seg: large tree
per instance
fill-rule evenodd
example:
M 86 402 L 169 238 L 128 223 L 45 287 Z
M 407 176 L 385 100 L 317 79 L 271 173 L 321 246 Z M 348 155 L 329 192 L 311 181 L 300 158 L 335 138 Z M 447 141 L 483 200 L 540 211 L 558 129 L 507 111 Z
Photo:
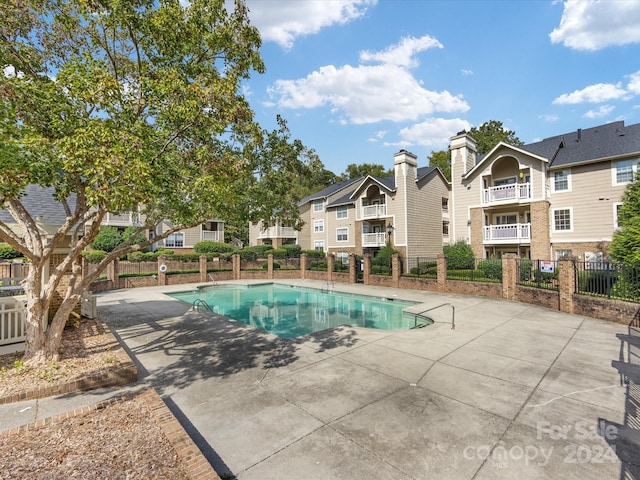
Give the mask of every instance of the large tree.
M 451 166 L 450 151 L 432 151 L 429 157 L 429 166 L 438 167 L 448 181 L 451 181 Z
M 338 180 L 343 180 L 354 179 L 359 177 L 368 175 L 380 177 L 386 177 L 394 174 L 394 170 L 392 169 L 387 170 L 383 165 L 366 163 L 360 164 L 356 164 L 352 163 L 347 165 L 344 173 L 338 177 Z
M 477 143 L 477 154 L 483 154 L 487 153 L 501 141 L 514 146 L 520 146 L 524 144 L 516 135 L 514 131 L 505 129 L 501 121 L 494 120 L 490 120 L 477 127 L 472 127 L 469 132 L 473 136 Z
M 622 198 L 623 202 L 618 211 L 618 222 L 619 230 L 615 231 L 613 237 L 609 252 L 613 258 L 619 261 L 630 263 L 640 264 L 640 182 L 637 180 L 627 186 Z
M 255 123 L 251 109 L 240 92 L 249 74 L 265 70 L 259 51 L 261 41 L 258 31 L 250 25 L 244 2 L 237 0 L 233 11 L 226 11 L 223 0 L 192 0 L 184 6 L 177 0 L 11 0 L 3 2 L 3 18 L 0 28 L 0 148 L 0 205 L 12 215 L 19 227 L 19 232 L 0 222 L 0 239 L 23 254 L 30 266 L 24 285 L 27 301 L 25 360 L 31 364 L 57 360 L 63 325 L 90 283 L 112 260 L 122 254 L 147 247 L 148 241 L 135 245 L 136 234 L 110 252 L 91 275 L 81 276 L 81 252 L 93 241 L 107 212 L 122 213 L 142 208 L 143 226 L 138 230 L 154 229 L 161 220 L 169 220 L 173 227 L 155 240 L 211 218 L 236 218 L 241 210 L 252 218 L 270 220 L 276 214 L 297 219 L 296 206 L 288 194 L 289 180 L 303 169 L 303 160 L 310 152 L 298 141 L 291 142 L 285 121 L 279 119 L 278 129 L 267 133 Z M 30 184 L 54 188 L 55 198 L 66 211 L 66 220 L 52 237 L 41 237 L 35 218 L 22 204 L 23 190 Z M 42 324 L 57 289 L 70 270 L 62 304 L 45 328 Z M 46 275 L 53 255 L 61 247 L 68 248 L 65 258 Z

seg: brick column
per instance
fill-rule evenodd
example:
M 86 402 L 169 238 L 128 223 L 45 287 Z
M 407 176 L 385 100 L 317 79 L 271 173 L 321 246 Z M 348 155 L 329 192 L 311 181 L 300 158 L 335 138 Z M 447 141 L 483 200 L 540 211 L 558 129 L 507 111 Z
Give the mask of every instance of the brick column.
M 331 253 L 327 255 L 327 281 L 330 281 L 329 282 L 333 281 L 333 274 L 335 262 L 335 255 Z
M 204 255 L 200 255 L 199 258 L 200 282 L 206 282 L 207 280 L 207 257 Z
M 568 313 L 574 313 L 573 296 L 576 290 L 575 266 L 572 260 L 559 260 L 559 310 Z
M 371 272 L 371 255 L 368 254 L 364 256 L 363 263 L 363 281 L 364 285 L 369 285 Z
M 233 254 L 232 259 L 233 272 L 233 276 L 234 280 L 238 280 L 241 279 L 241 259 L 239 254 Z
M 167 284 L 166 273 L 166 263 L 167 257 L 164 255 L 160 255 L 158 258 L 158 285 L 162 286 Z
M 349 283 L 353 284 L 357 283 L 357 258 L 356 254 L 352 253 L 350 254 L 349 255 Z
M 269 279 L 273 279 L 274 277 L 274 267 L 273 265 L 274 261 L 273 254 L 268 254 L 267 259 L 267 278 Z
M 306 277 L 306 272 L 308 268 L 308 256 L 305 252 L 300 255 L 300 263 L 301 279 L 305 279 Z
M 439 254 L 437 257 L 437 283 L 439 291 L 443 291 L 446 289 L 447 273 L 447 257 L 443 254 Z
M 118 287 L 119 277 L 119 259 L 115 258 L 107 267 L 106 272 L 108 281 L 111 281 L 115 288 L 120 288 Z
M 399 287 L 402 270 L 400 255 L 396 253 L 392 255 L 392 277 L 394 287 Z
M 516 295 L 517 275 L 517 262 L 519 261 L 519 257 L 514 254 L 504 254 L 502 257 L 502 282 L 503 298 L 510 300 L 514 300 Z

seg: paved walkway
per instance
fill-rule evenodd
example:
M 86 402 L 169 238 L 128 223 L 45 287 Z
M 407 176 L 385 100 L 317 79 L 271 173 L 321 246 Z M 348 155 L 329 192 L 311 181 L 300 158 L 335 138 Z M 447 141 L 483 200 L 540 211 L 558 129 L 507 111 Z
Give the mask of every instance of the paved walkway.
M 396 332 L 344 327 L 288 341 L 218 316 L 190 311 L 187 306 L 162 294 L 170 290 L 185 290 L 196 286 L 152 287 L 99 294 L 98 313 L 123 341 L 140 366 L 140 384 L 153 385 L 221 475 L 234 475 L 239 479 L 546 479 L 595 479 L 640 478 L 640 329 L 561 313 L 530 305 L 490 299 L 355 285 L 336 284 L 334 289 L 420 301 L 431 307 L 447 301 L 455 305 L 456 329 L 443 322 L 422 329 Z M 53 399 L 36 402 L 40 415 L 63 407 L 66 400 Z M 78 401 L 95 402 L 115 392 L 109 391 L 78 395 Z M 450 321 L 450 310 L 438 309 L 433 317 L 441 322 Z M 297 285 L 324 287 L 323 282 L 295 281 Z M 15 412 L 26 406 L 13 404 Z

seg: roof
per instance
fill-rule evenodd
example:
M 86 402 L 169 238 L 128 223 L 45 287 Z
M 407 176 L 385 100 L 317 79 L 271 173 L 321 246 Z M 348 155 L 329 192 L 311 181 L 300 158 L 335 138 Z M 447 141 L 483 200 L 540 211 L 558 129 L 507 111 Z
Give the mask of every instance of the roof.
M 538 142 L 525 145 L 519 148 L 526 151 L 549 159 L 550 167 L 568 166 L 574 164 L 583 163 L 627 155 L 636 153 L 640 153 L 640 124 L 625 126 L 623 121 L 618 121 L 586 129 L 582 129 L 548 138 Z
M 54 187 L 43 187 L 36 185 L 28 185 L 25 190 L 25 195 L 21 198 L 21 202 L 34 219 L 39 216 L 43 216 L 43 223 L 47 225 L 62 225 L 66 220 L 66 213 L 63 205 L 54 199 Z M 5 209 L 0 208 L 0 221 L 8 224 L 17 223 L 11 214 Z M 69 206 L 73 211 L 75 208 L 75 194 L 69 198 Z
M 355 183 L 362 181 L 363 177 L 359 177 L 357 178 L 344 180 L 331 185 L 302 199 L 298 203 L 298 205 L 302 205 L 310 201 L 320 199 L 324 199 Z

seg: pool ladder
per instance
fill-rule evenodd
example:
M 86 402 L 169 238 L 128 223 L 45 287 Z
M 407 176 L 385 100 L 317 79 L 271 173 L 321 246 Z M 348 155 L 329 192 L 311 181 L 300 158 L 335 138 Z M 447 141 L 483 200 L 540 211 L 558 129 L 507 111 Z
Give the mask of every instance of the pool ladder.
M 330 281 L 326 281 L 325 286 L 321 289 L 322 293 L 329 293 L 333 287 L 334 290 L 335 289 L 335 285 L 334 282 Z
M 446 306 L 450 306 L 452 310 L 452 317 L 451 321 L 452 329 L 455 329 L 455 308 L 453 304 L 449 303 L 444 303 L 439 305 L 429 308 L 418 313 L 414 314 L 414 328 L 421 328 L 427 325 L 423 324 L 418 325 L 418 317 L 426 318 L 434 323 L 450 323 L 448 322 L 437 322 L 431 318 L 424 315 L 423 314 L 430 311 Z
M 196 299 L 192 304 L 192 309 L 196 311 L 200 311 L 201 308 L 209 312 L 214 313 L 214 312 L 211 306 L 203 299 Z

